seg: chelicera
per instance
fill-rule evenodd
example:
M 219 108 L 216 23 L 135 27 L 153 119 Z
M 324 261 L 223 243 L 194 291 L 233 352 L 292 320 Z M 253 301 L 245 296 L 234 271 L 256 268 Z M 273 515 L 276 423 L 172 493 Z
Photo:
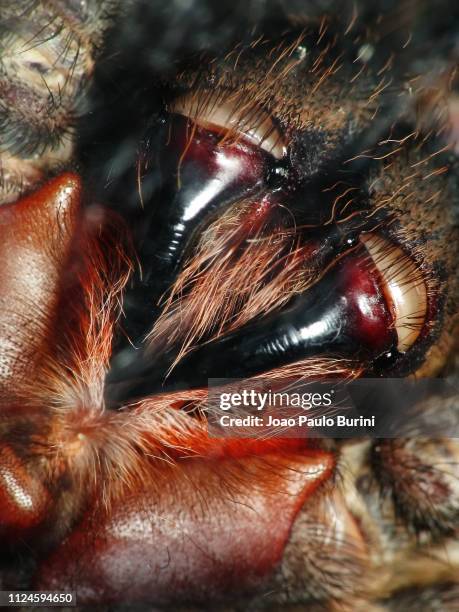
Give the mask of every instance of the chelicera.
M 1 7 L 1 99 L 0 316 L 0 589 L 75 590 L 81 606 L 156 605 L 161 609 L 280 608 L 295 605 L 333 610 L 404 609 L 420 599 L 428 606 L 454 610 L 458 603 L 456 537 L 459 512 L 457 477 L 457 399 L 434 396 L 420 402 L 411 435 L 393 439 L 215 439 L 208 434 L 205 406 L 208 378 L 326 378 L 456 376 L 453 362 L 458 299 L 457 180 L 454 55 L 451 28 L 429 8 L 419 24 L 405 2 L 397 15 L 378 3 L 370 10 L 362 4 L 327 13 L 320 3 L 275 3 L 253 22 L 230 11 L 235 30 L 219 30 L 216 4 L 201 2 L 214 18 L 216 39 L 198 9 L 161 29 L 162 12 L 155 3 L 36 1 Z M 444 46 L 418 66 L 434 30 Z M 200 36 L 178 36 L 190 23 Z M 177 55 L 167 35 L 182 41 Z M 434 426 L 443 426 L 436 437 L 424 436 Z

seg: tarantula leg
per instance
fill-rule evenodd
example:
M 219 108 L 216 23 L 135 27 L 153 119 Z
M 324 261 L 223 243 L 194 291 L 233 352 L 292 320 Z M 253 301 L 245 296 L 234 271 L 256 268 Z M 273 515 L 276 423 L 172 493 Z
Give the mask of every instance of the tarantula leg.
M 22 447 L 23 435 L 28 441 L 31 431 L 45 435 L 48 425 L 44 416 L 47 407 L 41 405 L 39 409 L 30 409 L 31 397 L 42 382 L 40 371 L 41 361 L 48 352 L 49 335 L 55 312 L 57 294 L 62 280 L 60 264 L 66 260 L 70 250 L 80 202 L 81 186 L 78 176 L 68 173 L 51 181 L 35 193 L 15 203 L 0 207 L 0 255 L 2 262 L 0 273 L 0 531 L 0 540 L 9 542 L 25 539 L 47 518 L 54 501 L 35 464 L 29 461 L 31 451 Z
M 50 492 L 41 481 L 28 471 L 26 466 L 12 449 L 5 445 L 0 447 L 0 541 L 13 542 L 23 538 L 30 533 L 43 522 L 52 504 Z
M 13 202 L 37 186 L 52 174 L 57 173 L 73 159 L 76 121 L 83 111 L 85 96 L 96 58 L 107 30 L 112 24 L 114 15 L 120 7 L 118 1 L 104 0 L 97 2 L 40 1 L 18 0 L 13 3 L 1 2 L 0 12 L 0 203 Z
M 15 203 L 0 207 L 0 254 L 2 262 L 0 273 L 0 377 L 1 405 L 7 404 L 11 397 L 21 397 L 23 388 L 29 388 L 35 367 L 39 364 L 43 346 L 47 337 L 49 323 L 54 313 L 56 296 L 61 279 L 55 261 L 64 261 L 69 251 L 81 197 L 81 184 L 77 175 L 67 173 L 49 182 L 35 193 Z
M 109 510 L 99 503 L 89 511 L 73 532 L 40 566 L 34 585 L 38 590 L 71 589 L 78 588 L 80 601 L 85 603 L 151 601 L 159 605 L 175 605 L 185 600 L 204 603 L 225 597 L 245 596 L 254 590 L 269 588 L 269 581 L 282 557 L 292 527 L 304 503 L 331 474 L 334 460 L 331 454 L 304 448 L 300 451 L 244 457 L 194 458 L 169 467 L 164 464 L 160 473 L 153 467 L 149 477 L 137 487 L 113 502 Z
M 455 533 L 459 517 L 459 488 L 457 476 L 459 461 L 459 446 L 457 437 L 459 428 L 459 419 L 458 398 L 456 394 L 449 398 L 432 397 L 418 405 L 412 419 L 413 423 L 405 438 L 377 440 L 372 448 L 372 465 L 383 493 L 387 493 L 392 497 L 396 514 L 409 525 L 413 526 L 416 531 L 426 531 L 436 536 Z

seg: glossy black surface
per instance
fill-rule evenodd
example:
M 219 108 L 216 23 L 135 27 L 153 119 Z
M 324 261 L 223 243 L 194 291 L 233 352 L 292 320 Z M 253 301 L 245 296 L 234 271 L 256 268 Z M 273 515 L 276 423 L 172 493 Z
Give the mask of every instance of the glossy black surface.
M 157 313 L 158 302 L 174 281 L 191 244 L 196 240 L 200 232 L 212 219 L 233 204 L 258 191 L 269 173 L 268 169 L 273 160 L 271 156 L 243 140 L 220 144 L 222 136 L 195 125 L 182 116 L 174 115 L 170 118 L 153 124 L 145 136 L 138 169 L 139 195 L 144 209 L 134 235 L 135 244 L 141 270 L 134 277 L 124 299 L 125 318 L 121 321 L 126 334 L 134 345 L 139 346 L 153 324 Z
M 361 245 L 356 251 L 347 255 L 310 289 L 294 297 L 287 306 L 216 340 L 203 345 L 184 357 L 166 380 L 162 379 L 164 370 L 153 361 L 144 358 L 131 366 L 131 375 L 122 382 L 108 388 L 109 401 L 121 402 L 126 399 L 137 399 L 156 391 L 206 387 L 210 378 L 246 378 L 309 358 L 337 354 L 342 358 L 358 356 L 362 361 L 371 362 L 396 344 L 396 334 L 392 325 L 392 317 L 384 297 L 379 275 L 371 265 L 365 249 Z

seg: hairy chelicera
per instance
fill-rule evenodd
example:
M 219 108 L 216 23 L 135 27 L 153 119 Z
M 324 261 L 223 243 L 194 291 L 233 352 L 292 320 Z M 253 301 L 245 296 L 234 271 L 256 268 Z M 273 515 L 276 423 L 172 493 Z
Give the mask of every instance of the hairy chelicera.
M 457 394 L 430 393 L 405 399 L 411 420 L 389 438 L 323 438 L 319 426 L 311 423 L 304 438 L 283 436 L 213 437 L 209 431 L 208 378 L 238 378 L 254 385 L 268 380 L 274 388 L 327 380 L 347 390 L 351 380 L 440 377 L 453 385 L 457 382 L 458 230 L 456 47 L 452 3 L 386 2 L 246 2 L 243 7 L 200 0 L 189 2 L 22 0 L 0 4 L 0 511 L 0 590 L 76 591 L 78 605 L 110 610 L 132 605 L 165 610 L 315 609 L 365 611 L 457 609 L 459 489 L 457 482 L 459 416 Z M 393 416 L 390 392 L 362 410 Z

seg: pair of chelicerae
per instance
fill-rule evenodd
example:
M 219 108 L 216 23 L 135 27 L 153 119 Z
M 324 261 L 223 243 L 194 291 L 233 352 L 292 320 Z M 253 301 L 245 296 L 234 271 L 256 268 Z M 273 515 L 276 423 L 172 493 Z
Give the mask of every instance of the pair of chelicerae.
M 80 604 L 115 609 L 119 603 L 155 605 L 165 609 L 295 609 L 404 610 L 415 603 L 423 610 L 456 610 L 459 604 L 457 532 L 459 509 L 457 396 L 437 393 L 405 401 L 413 420 L 408 430 L 383 439 L 261 436 L 216 438 L 208 435 L 208 379 L 267 380 L 274 390 L 296 381 L 442 377 L 454 386 L 458 289 L 457 112 L 454 19 L 449 24 L 430 3 L 344 5 L 342 15 L 332 4 L 276 2 L 224 8 L 198 0 L 166 7 L 157 2 L 25 1 L 0 4 L 0 475 L 0 589 L 75 590 Z M 378 399 L 378 411 L 390 410 L 390 395 Z M 363 405 L 363 417 L 375 407 Z

